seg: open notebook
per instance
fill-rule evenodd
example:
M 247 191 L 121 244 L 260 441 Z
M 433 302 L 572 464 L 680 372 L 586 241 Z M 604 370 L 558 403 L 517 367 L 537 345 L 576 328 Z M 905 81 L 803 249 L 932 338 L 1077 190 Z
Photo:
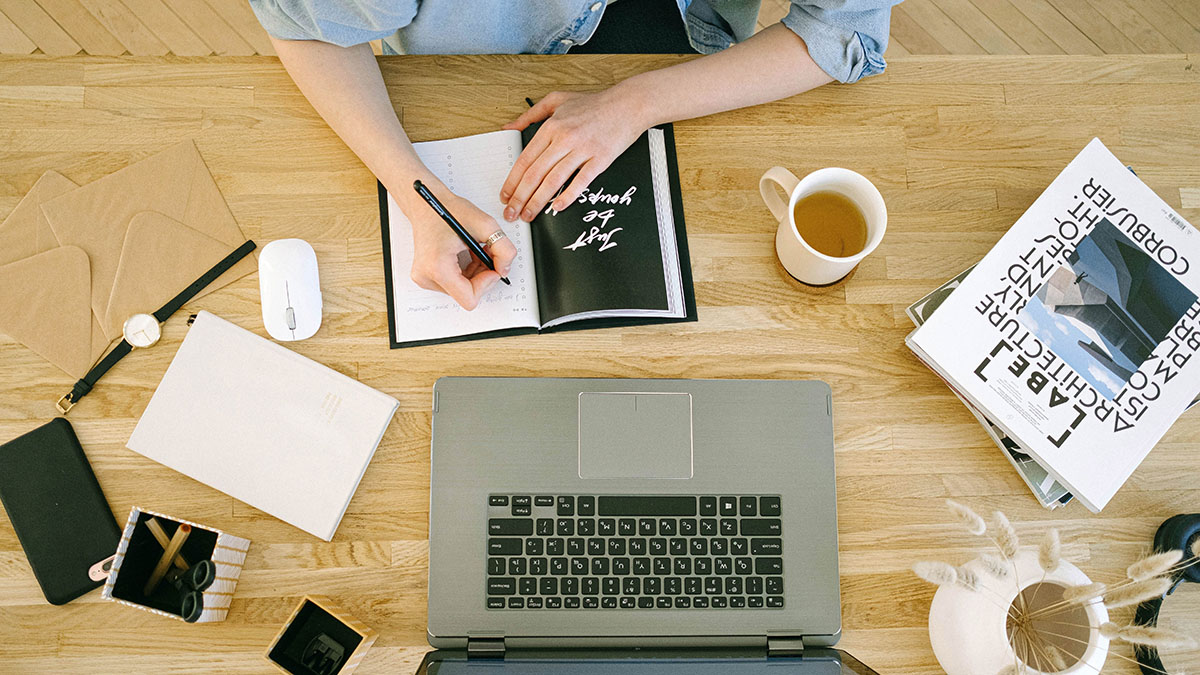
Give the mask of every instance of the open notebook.
M 512 286 L 496 284 L 473 311 L 462 310 L 449 296 L 420 288 L 410 278 L 412 259 L 411 224 L 381 184 L 379 188 L 391 344 L 392 348 L 525 332 L 695 320 L 696 314 L 671 127 L 649 129 L 592 184 L 583 196 L 561 213 L 543 212 L 531 222 L 504 223 L 498 193 L 511 168 L 534 129 L 500 131 L 452 139 L 413 144 L 422 161 L 452 190 L 497 219 L 519 252 L 509 275 Z

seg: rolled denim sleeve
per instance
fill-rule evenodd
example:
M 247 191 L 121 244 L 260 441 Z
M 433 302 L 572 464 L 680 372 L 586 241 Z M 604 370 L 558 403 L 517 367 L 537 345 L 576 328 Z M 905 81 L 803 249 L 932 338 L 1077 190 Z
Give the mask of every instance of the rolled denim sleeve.
M 855 82 L 864 77 L 882 72 L 887 67 L 882 55 L 887 46 L 892 2 L 887 0 L 794 0 L 788 13 L 781 22 L 804 40 L 813 59 L 828 75 L 843 83 Z
M 352 0 L 345 2 L 329 2 L 325 0 L 248 0 L 262 27 L 274 38 L 288 40 L 316 40 L 347 47 L 391 36 L 400 28 L 410 23 L 415 15 L 417 7 L 416 0 L 398 1 L 380 8 L 375 3 Z

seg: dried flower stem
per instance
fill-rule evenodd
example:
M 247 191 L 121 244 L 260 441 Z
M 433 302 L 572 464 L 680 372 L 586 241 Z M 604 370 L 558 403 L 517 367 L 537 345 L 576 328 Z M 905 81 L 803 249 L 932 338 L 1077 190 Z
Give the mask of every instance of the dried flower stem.
M 1184 551 L 1177 549 L 1148 556 L 1127 567 L 1127 577 L 1134 581 L 1141 581 L 1162 575 L 1180 562 Z

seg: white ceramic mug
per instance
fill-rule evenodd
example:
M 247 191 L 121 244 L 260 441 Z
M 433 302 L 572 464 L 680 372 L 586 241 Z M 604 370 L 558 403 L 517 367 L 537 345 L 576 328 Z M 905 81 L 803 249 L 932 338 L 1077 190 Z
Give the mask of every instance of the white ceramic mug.
M 863 259 L 875 250 L 883 238 L 887 219 L 885 204 L 877 188 L 862 175 L 844 168 L 826 168 L 817 170 L 800 179 L 784 167 L 772 167 L 760 178 L 760 193 L 768 208 L 779 222 L 776 238 L 776 252 L 783 266 L 795 279 L 807 284 L 818 286 L 831 284 L 843 278 Z M 794 208 L 798 199 L 818 191 L 833 191 L 848 197 L 863 214 L 867 227 L 867 244 L 861 251 L 852 256 L 834 257 L 818 252 L 800 236 L 794 222 Z M 786 205 L 773 186 L 777 185 L 790 196 Z

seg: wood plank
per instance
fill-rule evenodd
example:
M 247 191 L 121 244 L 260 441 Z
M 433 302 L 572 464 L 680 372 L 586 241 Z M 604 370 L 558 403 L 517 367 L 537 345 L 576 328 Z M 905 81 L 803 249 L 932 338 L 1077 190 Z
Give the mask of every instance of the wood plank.
M 1171 7 L 1188 21 L 1194 28 L 1200 28 L 1200 3 L 1197 3 L 1193 0 L 1165 0 Z
M 118 0 L 78 0 L 118 41 L 123 44 L 129 53 L 135 55 L 164 55 L 170 50 L 123 4 Z
M 897 56 L 901 57 L 908 56 L 912 54 L 893 36 L 889 36 L 888 46 L 884 53 L 885 57 L 891 57 Z
M 1106 0 L 1093 5 L 1107 20 L 1146 53 L 1173 53 L 1179 51 L 1176 47 L 1132 6 L 1121 0 Z M 1136 5 L 1144 0 L 1135 0 Z
M 912 54 L 945 54 L 949 53 L 947 49 L 924 29 L 921 24 L 909 15 L 903 4 L 892 7 L 891 26 L 892 38 L 902 43 Z
M 269 36 L 258 20 L 248 3 L 243 0 L 206 0 L 214 12 L 233 28 L 241 38 L 251 45 L 257 54 L 261 55 L 274 56 L 275 52 Z
M 950 54 L 983 54 L 987 51 L 930 0 L 907 0 L 904 4 L 904 11 L 914 20 Z
M 83 51 L 91 55 L 119 55 L 126 52 L 125 46 L 118 40 L 89 12 L 76 0 L 36 0 L 40 7 L 58 23 L 80 46 Z
M 1098 55 L 1105 53 L 1102 49 L 1046 0 L 1009 0 L 1018 10 L 1037 26 L 1067 54 Z
M 1111 24 L 1095 7 L 1089 0 L 1049 0 L 1047 1 L 1106 53 L 1112 54 L 1143 53 L 1142 49 Z
M 1200 53 L 1200 28 L 1191 24 L 1165 0 L 1139 0 L 1132 6 L 1138 12 L 1160 32 L 1180 51 L 1192 53 Z
M 1028 54 L 1060 54 L 1064 53 L 1061 47 L 1048 36 L 1008 0 L 976 0 L 973 5 L 984 14 L 1019 45 Z
M 121 0 L 139 18 L 172 53 L 181 56 L 204 56 L 212 54 L 213 50 L 170 9 L 160 0 Z
M 0 10 L 29 38 L 46 54 L 60 56 L 74 55 L 80 51 L 80 45 L 69 35 L 39 6 L 29 0 L 0 0 Z
M 218 55 L 234 56 L 239 55 L 254 55 L 255 49 L 244 40 L 205 2 L 193 0 L 163 0 L 180 18 L 192 30 Z
M 7 54 L 30 54 L 37 50 L 37 46 L 4 14 L 0 12 L 0 53 Z
M 933 0 L 939 9 L 959 26 L 989 54 L 1024 54 L 1025 50 L 995 24 L 969 0 Z

